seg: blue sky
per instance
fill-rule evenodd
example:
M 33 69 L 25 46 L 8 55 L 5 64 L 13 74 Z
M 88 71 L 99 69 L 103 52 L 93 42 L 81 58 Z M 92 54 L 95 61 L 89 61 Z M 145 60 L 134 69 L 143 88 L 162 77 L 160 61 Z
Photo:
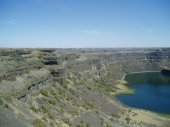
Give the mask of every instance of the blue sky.
M 91 47 L 91 48 L 132 47 L 170 47 L 170 0 L 0 0 L 0 47 L 29 47 L 33 48 L 38 47 L 67 48 L 87 48 Z

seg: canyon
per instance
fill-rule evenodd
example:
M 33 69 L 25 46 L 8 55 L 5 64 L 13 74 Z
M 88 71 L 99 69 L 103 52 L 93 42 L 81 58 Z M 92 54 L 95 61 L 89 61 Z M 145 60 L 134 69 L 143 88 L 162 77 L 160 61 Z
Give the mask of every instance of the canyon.
M 170 68 L 170 48 L 124 48 L 92 49 L 31 49 L 19 49 L 1 48 L 0 53 L 0 127 L 141 127 L 168 127 L 170 124 L 169 116 L 161 115 L 150 111 L 129 107 L 117 100 L 115 96 L 121 94 L 133 94 L 133 90 L 126 86 L 126 81 L 123 79 L 124 75 L 136 72 L 151 71 L 160 71 L 162 67 Z

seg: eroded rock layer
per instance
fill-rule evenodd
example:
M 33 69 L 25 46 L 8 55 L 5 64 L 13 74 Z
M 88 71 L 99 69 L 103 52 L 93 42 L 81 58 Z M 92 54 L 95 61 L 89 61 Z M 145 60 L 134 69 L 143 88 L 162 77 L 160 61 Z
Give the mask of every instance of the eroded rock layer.
M 0 49 L 0 115 L 0 123 L 0 127 L 10 127 L 8 126 L 17 127 L 21 126 L 36 127 L 58 127 L 75 126 L 79 127 L 83 126 L 90 127 L 136 127 L 140 126 L 153 127 L 165 127 L 170 125 L 170 120 L 153 113 L 128 107 L 119 102 L 114 96 L 114 95 L 122 93 L 130 93 L 131 91 L 128 87 L 124 85 L 125 81 L 122 79 L 125 74 L 144 71 L 159 71 L 163 67 L 170 67 L 170 48 L 140 49 L 132 49 L 127 49 Z

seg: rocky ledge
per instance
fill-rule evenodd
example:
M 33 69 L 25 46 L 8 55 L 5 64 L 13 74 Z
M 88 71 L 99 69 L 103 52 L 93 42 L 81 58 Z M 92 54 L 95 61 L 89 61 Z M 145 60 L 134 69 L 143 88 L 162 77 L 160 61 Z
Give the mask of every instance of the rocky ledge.
M 132 49 L 127 49 L 0 49 L 0 114 L 0 127 L 22 127 L 26 126 L 31 127 L 97 127 L 136 127 L 140 126 L 149 127 L 168 127 L 170 124 L 170 119 L 161 116 L 147 111 L 131 108 L 126 106 L 117 100 L 114 96 L 118 94 L 132 92 L 129 88 L 124 85 L 126 82 L 122 79 L 125 74 L 140 71 L 159 71 L 163 65 L 165 67 L 170 67 L 170 48 L 154 48 Z

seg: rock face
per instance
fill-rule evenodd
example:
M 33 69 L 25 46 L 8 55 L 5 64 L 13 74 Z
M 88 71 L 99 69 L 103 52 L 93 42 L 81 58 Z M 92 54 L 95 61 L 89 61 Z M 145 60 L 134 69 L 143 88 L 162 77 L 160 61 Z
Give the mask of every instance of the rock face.
M 117 87 L 117 84 L 122 78 L 125 73 L 130 73 L 140 71 L 159 71 L 162 66 L 170 67 L 170 48 L 163 48 L 151 49 L 148 48 L 144 49 L 0 49 L 0 113 L 7 116 L 4 118 L 0 117 L 0 127 L 8 127 L 10 123 L 14 127 L 25 126 L 44 127 L 86 126 L 99 127 L 114 126 L 118 127 L 137 126 L 168 126 L 170 123 L 170 119 L 162 118 L 152 113 L 149 113 L 149 117 L 150 121 L 142 121 L 137 119 L 138 115 L 141 118 L 140 113 L 148 117 L 148 114 L 144 111 L 140 111 L 137 115 L 135 110 L 125 106 L 119 102 L 114 97 L 110 96 L 117 93 L 118 88 L 126 88 L 124 87 Z M 155 121 L 161 121 L 158 123 Z
M 16 96 L 19 99 L 26 96 L 27 94 L 31 92 L 32 89 L 38 88 L 42 86 L 43 85 L 47 84 L 48 82 L 51 83 L 52 78 L 49 71 L 45 69 L 41 69 L 36 71 L 31 71 L 27 74 L 24 74 L 21 76 L 16 77 L 16 80 L 14 81 L 9 81 L 3 80 L 0 85 L 1 87 L 0 91 L 3 92 L 4 92 L 12 96 Z
M 162 74 L 166 75 L 170 75 L 170 69 L 168 69 L 162 68 L 161 71 Z

